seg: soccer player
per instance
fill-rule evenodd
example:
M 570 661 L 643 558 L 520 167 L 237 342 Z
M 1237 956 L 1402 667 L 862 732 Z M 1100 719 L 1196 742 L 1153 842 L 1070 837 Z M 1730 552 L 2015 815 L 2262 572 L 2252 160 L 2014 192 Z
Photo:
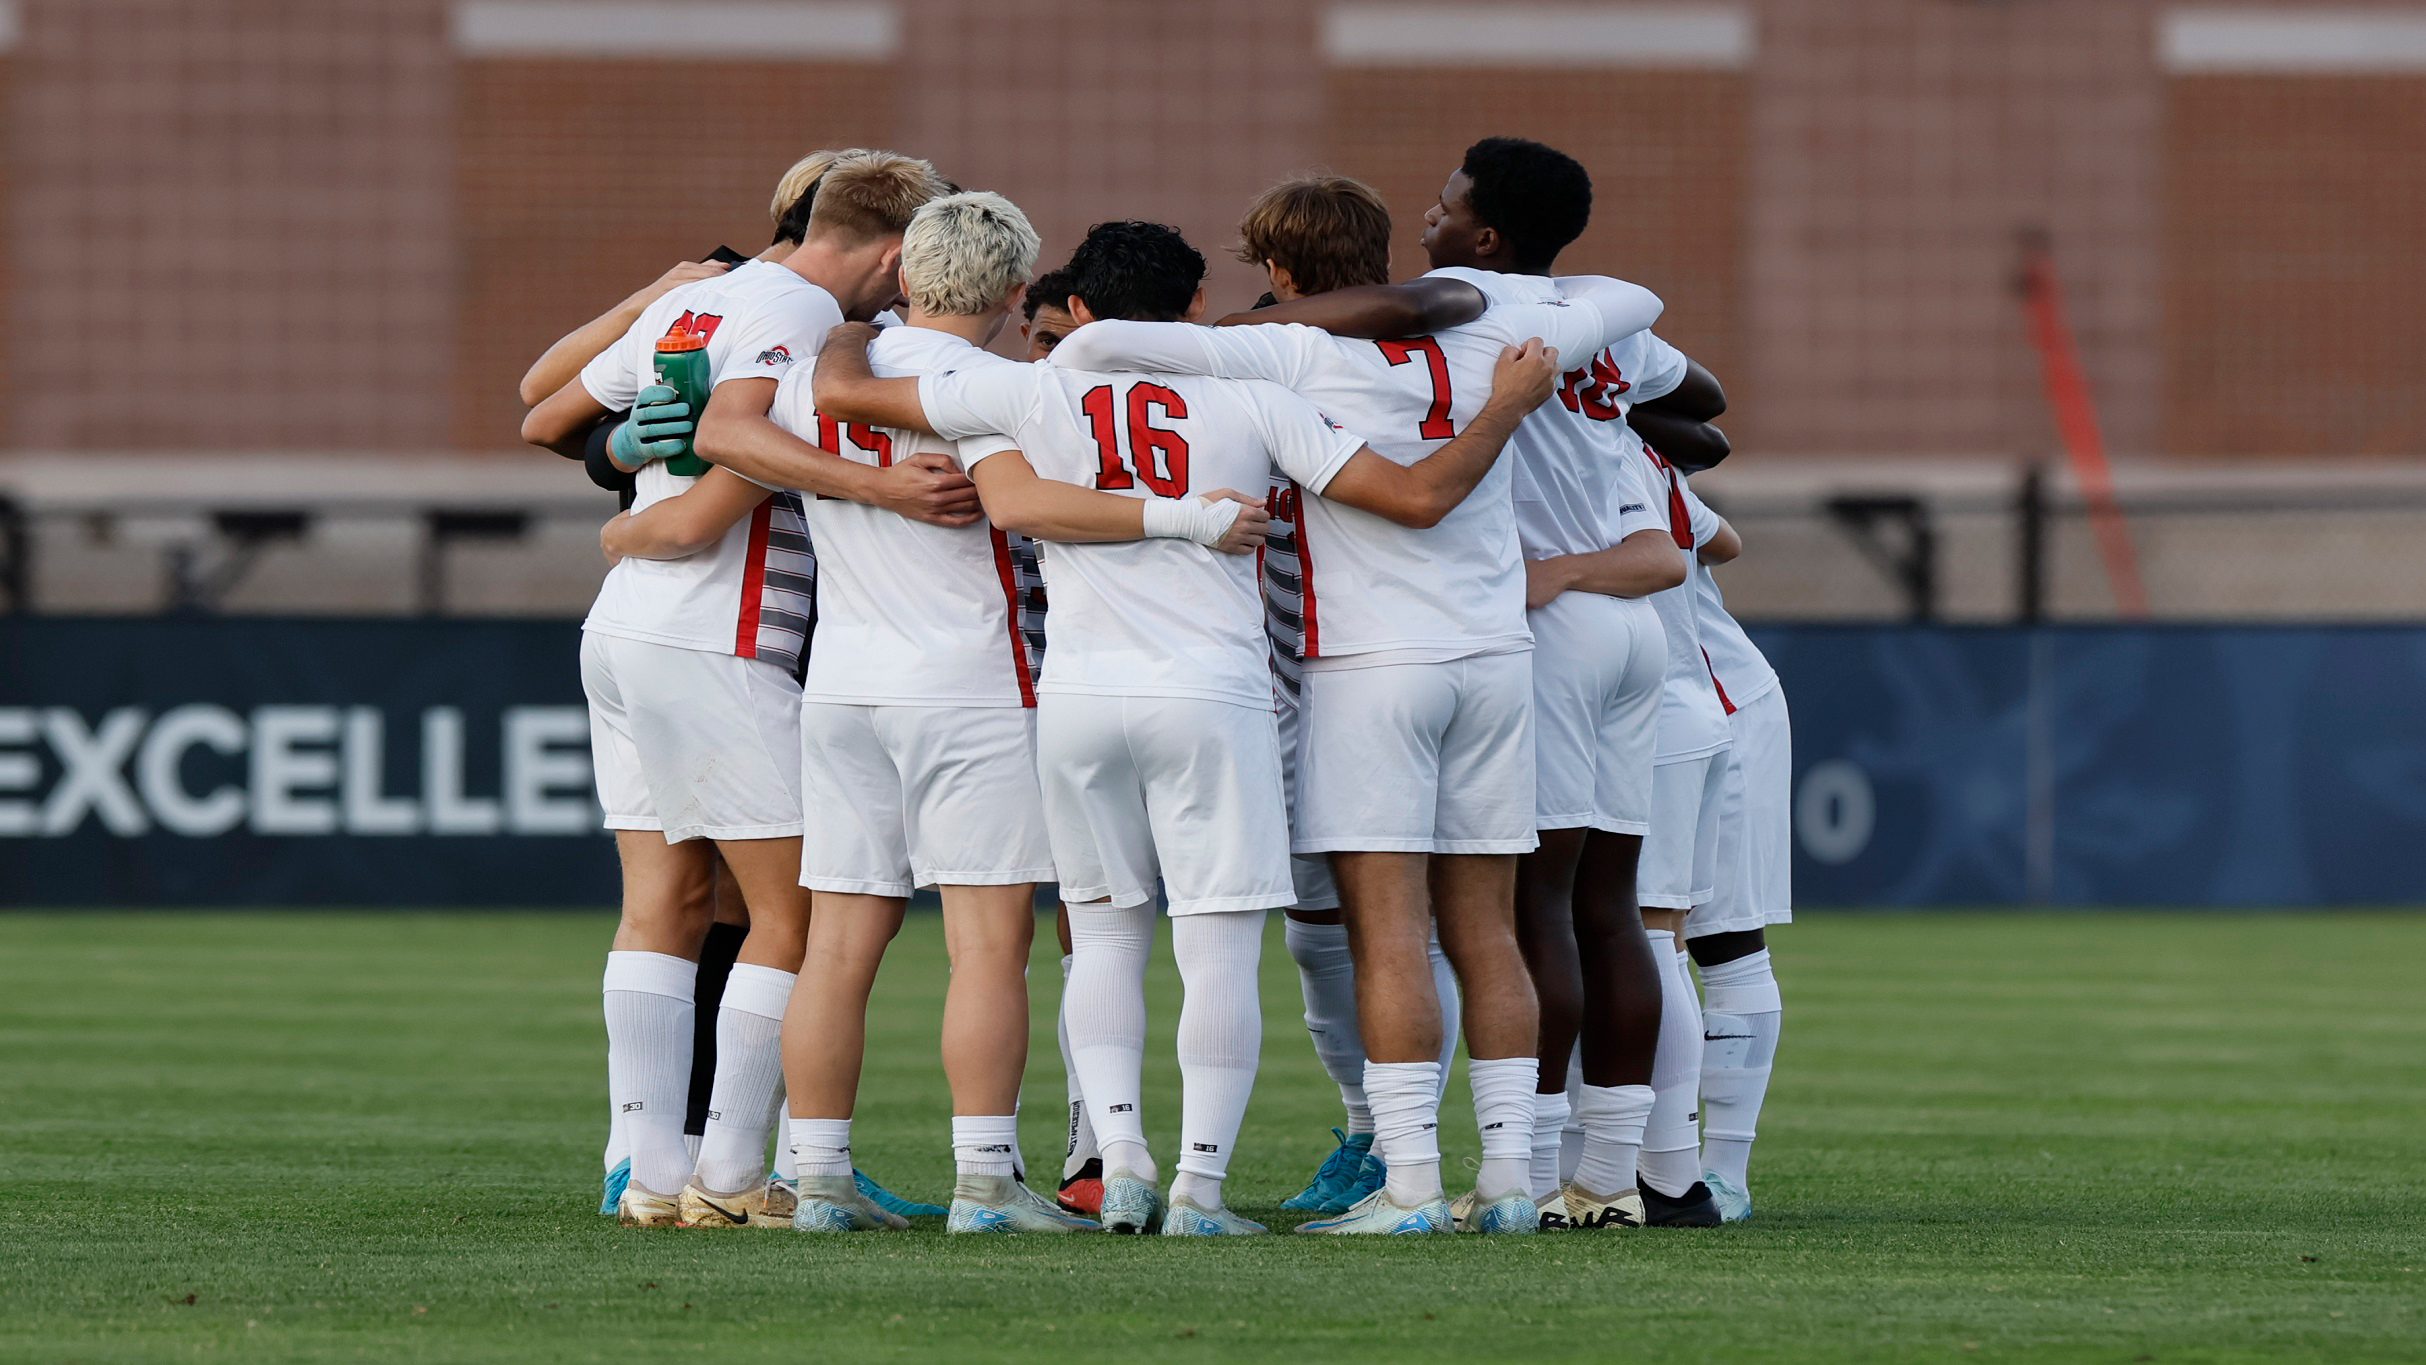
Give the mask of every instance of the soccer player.
M 1558 399 L 1531 415 L 1514 438 L 1516 523 L 1526 563 L 1534 659 L 1536 795 L 1541 847 L 1519 863 L 1518 926 L 1541 1004 L 1540 1082 L 1535 1101 L 1532 1186 L 1546 1227 L 1640 1227 L 1646 1215 L 1633 1178 L 1643 1129 L 1656 1097 L 1650 1082 L 1659 1037 L 1662 966 L 1646 937 L 1635 895 L 1635 872 L 1652 805 L 1652 753 L 1666 667 L 1666 637 L 1648 595 L 1684 584 L 1687 568 L 1667 529 L 1664 498 L 1655 503 L 1624 421 L 1634 403 L 1663 398 L 1685 381 L 1689 366 L 1683 355 L 1643 330 L 1588 358 L 1564 375 Z M 1493 137 L 1473 145 L 1427 216 L 1423 242 L 1436 274 L 1470 281 L 1496 300 L 1542 301 L 1559 297 L 1549 269 L 1590 220 L 1593 187 L 1582 165 L 1542 143 Z M 1568 1057 L 1580 1038 L 1582 1074 L 1573 1116 L 1583 1136 L 1577 1169 L 1560 1194 L 1560 1140 L 1570 1118 Z
M 800 1185 L 795 1227 L 815 1232 L 904 1226 L 857 1191 L 851 1175 L 850 1126 L 864 1053 L 866 1007 L 876 972 L 915 886 L 938 886 L 952 966 L 943 1020 L 943 1058 L 953 1094 L 952 1144 L 959 1169 L 947 1230 L 1065 1232 L 1094 1227 L 1032 1193 L 1016 1176 L 1016 1102 L 1028 1044 L 1026 971 L 1036 884 L 1054 876 L 1038 792 L 1033 723 L 1034 682 L 1007 535 L 985 522 L 945 529 L 845 499 L 817 499 L 807 510 L 820 555 L 820 646 L 808 663 L 801 722 L 804 805 L 819 812 L 803 843 L 802 879 L 816 899 L 806 962 L 786 1021 L 784 1059 Z M 984 351 L 1018 305 L 1038 242 L 1024 215 L 999 195 L 964 192 L 928 202 L 909 223 L 900 258 L 908 322 L 877 337 L 870 360 L 884 373 L 913 376 L 981 365 L 1019 367 Z M 816 411 L 808 374 L 795 372 L 780 385 L 772 412 L 776 424 L 871 467 L 911 454 L 955 455 L 950 443 L 916 431 L 839 422 Z
M 1220 1187 L 1253 1077 L 1260 1035 L 1255 973 L 1264 911 L 1296 899 L 1287 861 L 1287 820 L 1262 611 L 1250 563 L 1225 564 L 1185 545 L 1080 543 L 1072 526 L 997 510 L 993 459 L 974 468 L 993 515 L 1046 539 L 1055 616 L 1039 720 L 1047 815 L 1076 945 L 1069 1023 L 1085 1096 L 1105 1151 L 1105 1226 L 1148 1231 L 1163 1212 L 1137 1110 L 1144 1029 L 1142 986 L 1156 874 L 1170 895 L 1175 953 L 1185 987 L 1180 1033 L 1183 1151 L 1163 1230 L 1179 1234 L 1260 1232 L 1221 1204 Z M 1188 497 L 1205 484 L 1260 486 L 1275 465 L 1298 485 L 1394 525 L 1430 526 L 1453 514 L 1488 472 L 1514 423 L 1547 394 L 1552 361 L 1537 341 L 1500 347 L 1467 430 L 1411 465 L 1385 460 L 1304 401 L 1278 388 L 1169 373 L 1112 374 L 1075 369 L 1067 353 L 1098 319 L 1178 320 L 1201 311 L 1203 259 L 1170 229 L 1146 223 L 1099 224 L 1072 260 L 1075 331 L 1045 367 L 980 369 L 928 379 L 886 408 L 847 352 L 830 346 L 817 371 L 820 406 L 843 401 L 863 420 L 904 416 L 962 437 L 1012 429 L 1024 459 L 1006 464 L 1006 498 L 1041 482 L 1028 471 L 1137 498 L 1143 526 L 1229 513 Z
M 798 501 L 711 470 L 693 513 L 703 527 L 733 517 L 695 552 L 676 559 L 625 558 L 611 571 L 585 626 L 583 666 L 602 804 L 624 860 L 625 915 L 605 978 L 611 1085 L 631 1149 L 632 1170 L 619 1213 L 627 1224 L 731 1226 L 788 1222 L 790 1194 L 762 1178 L 780 1074 L 776 1033 L 806 941 L 807 895 L 799 885 L 798 682 L 813 572 Z M 694 483 L 652 461 L 679 450 L 692 415 L 653 375 L 655 341 L 676 332 L 704 338 L 713 385 L 707 415 L 763 413 L 781 376 L 850 311 L 866 316 L 893 300 L 901 226 L 942 184 L 924 162 L 876 153 L 838 162 L 826 172 L 803 244 L 780 265 L 758 263 L 675 289 L 648 306 L 627 333 L 525 418 L 524 438 L 561 451 L 620 408 L 635 412 L 611 437 L 610 457 L 641 474 L 637 511 L 678 495 Z M 684 893 L 707 877 L 708 839 L 740 881 L 753 921 L 718 1014 L 718 1074 L 695 1174 L 681 1134 L 704 904 Z
M 1782 1022 L 1782 1005 L 1764 933 L 1766 926 L 1791 922 L 1791 739 L 1787 706 L 1776 673 L 1726 608 L 1711 570 L 1740 556 L 1743 542 L 1733 528 L 1679 480 L 1697 546 L 1692 589 L 1698 627 L 1730 728 L 1711 901 L 1694 908 L 1684 925 L 1687 948 L 1699 971 L 1703 993 L 1701 1098 L 1703 1179 L 1726 1222 L 1747 1220 L 1753 1211 L 1746 1173 L 1758 1117 L 1769 1081 Z
M 1532 988 L 1513 930 L 1514 857 L 1534 848 L 1530 649 L 1507 466 L 1495 462 L 1454 502 L 1419 520 L 1378 515 L 1333 485 L 1299 501 L 1297 533 L 1305 624 L 1305 726 L 1294 851 L 1328 854 L 1344 902 L 1364 1051 L 1363 1085 L 1386 1173 L 1384 1186 L 1337 1217 L 1305 1224 L 1300 1231 L 1357 1234 L 1450 1231 L 1437 1145 L 1443 1019 L 1427 956 L 1434 924 L 1463 991 L 1471 1079 L 1484 1146 L 1477 1227 L 1531 1233 L 1539 1221 L 1528 1183 L 1538 1021 Z M 1084 325 L 1056 350 L 1055 364 L 1267 379 L 1296 390 L 1374 443 L 1375 463 L 1410 469 L 1478 431 L 1505 438 L 1484 419 L 1510 413 L 1486 376 L 1512 342 L 1553 338 L 1553 350 L 1589 355 L 1657 318 L 1658 299 L 1635 286 L 1605 280 L 1599 297 L 1499 309 L 1430 336 L 1354 341 L 1308 326 L 1175 327 L 1131 322 Z M 1321 295 L 1269 310 L 1275 321 L 1334 316 L 1335 301 Z M 1472 298 L 1471 284 L 1426 282 Z

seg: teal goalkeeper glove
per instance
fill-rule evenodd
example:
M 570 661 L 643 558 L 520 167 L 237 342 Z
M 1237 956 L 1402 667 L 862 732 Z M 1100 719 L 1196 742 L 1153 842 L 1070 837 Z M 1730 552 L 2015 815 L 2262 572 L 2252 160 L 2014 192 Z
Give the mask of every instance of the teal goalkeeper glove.
M 618 465 L 631 470 L 653 461 L 680 456 L 690 451 L 695 422 L 689 407 L 673 387 L 654 384 L 639 391 L 630 417 L 609 435 L 608 452 Z

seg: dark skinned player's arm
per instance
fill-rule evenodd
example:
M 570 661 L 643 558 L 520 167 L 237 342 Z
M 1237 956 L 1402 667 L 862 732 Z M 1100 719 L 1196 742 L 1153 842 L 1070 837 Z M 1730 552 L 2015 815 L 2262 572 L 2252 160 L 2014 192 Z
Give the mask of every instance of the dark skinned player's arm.
M 1355 453 L 1321 490 L 1321 496 L 1417 530 L 1436 526 L 1476 488 L 1522 420 L 1551 395 L 1558 375 L 1556 354 L 1534 338 L 1521 347 L 1505 348 L 1495 368 L 1491 396 L 1466 429 L 1419 462 L 1402 467 L 1367 448 Z
M 1481 290 L 1463 280 L 1426 277 L 1403 284 L 1353 286 L 1223 317 L 1213 325 L 1228 326 L 1268 323 L 1308 324 L 1341 337 L 1384 339 L 1425 336 L 1472 321 L 1484 312 L 1488 303 Z
M 1634 411 L 1651 410 L 1701 423 L 1711 422 L 1724 413 L 1727 406 L 1724 391 L 1714 375 L 1698 363 L 1688 359 L 1686 375 L 1675 389 L 1657 399 L 1645 400 L 1634 405 Z
M 1714 466 L 1727 458 L 1732 448 L 1723 431 L 1711 424 L 1683 417 L 1649 404 L 1630 408 L 1626 418 L 1627 425 L 1649 446 L 1676 465 L 1690 472 L 1698 472 Z

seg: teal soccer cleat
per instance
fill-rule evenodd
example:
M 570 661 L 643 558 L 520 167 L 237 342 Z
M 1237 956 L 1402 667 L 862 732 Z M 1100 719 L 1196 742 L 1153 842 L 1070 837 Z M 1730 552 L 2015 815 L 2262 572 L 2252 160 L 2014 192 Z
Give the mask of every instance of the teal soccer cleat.
M 1728 1223 L 1747 1221 L 1752 1215 L 1752 1203 L 1747 1189 L 1737 1185 L 1722 1175 L 1706 1171 L 1703 1180 L 1719 1210 L 1722 1221 Z
M 1373 1134 L 1367 1133 L 1350 1135 L 1337 1128 L 1332 1128 L 1338 1146 L 1323 1162 L 1306 1188 L 1282 1202 L 1281 1208 L 1329 1215 L 1344 1212 L 1359 1196 L 1350 1193 L 1357 1188 L 1361 1171 L 1370 1151 Z
M 852 1173 L 852 1179 L 859 1194 L 884 1211 L 903 1218 L 945 1216 L 949 1210 L 942 1206 L 906 1199 L 891 1192 L 854 1166 Z
M 604 1216 L 617 1216 L 623 1192 L 631 1178 L 631 1163 L 628 1157 L 604 1173 L 602 1184 L 602 1199 L 598 1212 Z

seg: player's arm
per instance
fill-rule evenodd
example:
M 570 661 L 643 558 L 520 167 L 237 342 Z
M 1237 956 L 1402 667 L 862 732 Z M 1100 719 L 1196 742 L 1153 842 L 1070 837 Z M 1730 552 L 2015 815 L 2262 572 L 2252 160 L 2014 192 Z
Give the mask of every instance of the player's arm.
M 602 418 L 610 416 L 612 411 L 594 397 L 576 375 L 557 388 L 526 414 L 519 433 L 524 441 L 576 460 L 584 459 L 587 440 Z
M 1187 539 L 1227 554 L 1249 555 L 1262 546 L 1270 518 L 1262 504 L 1227 488 L 1191 498 L 1128 498 L 1037 475 L 1023 453 L 1015 449 L 1000 449 L 977 461 L 970 470 L 992 525 L 1036 539 L 1066 543 L 1120 542 L 1156 537 Z
M 1726 411 L 1727 404 L 1723 388 L 1712 373 L 1698 363 L 1687 359 L 1684 377 L 1675 388 L 1657 398 L 1645 399 L 1634 404 L 1633 411 L 1654 413 L 1700 423 L 1712 422 Z
M 1628 410 L 1625 422 L 1646 444 L 1674 464 L 1690 473 L 1703 471 L 1723 461 L 1731 451 L 1731 445 L 1722 431 L 1706 421 L 1680 415 L 1664 408 L 1642 403 Z
M 589 361 L 620 339 L 651 303 L 677 286 L 723 274 L 729 267 L 720 262 L 680 262 L 655 281 L 554 343 L 527 371 L 518 388 L 525 407 L 535 407 L 572 380 Z
M 1550 396 L 1558 376 L 1557 353 L 1534 338 L 1521 347 L 1506 347 L 1495 366 L 1491 394 L 1480 413 L 1457 435 L 1421 461 L 1403 467 L 1367 449 L 1359 450 L 1320 490 L 1320 495 L 1418 530 L 1435 526 L 1466 498 L 1486 474 L 1523 418 Z
M 716 543 L 734 525 L 772 495 L 770 491 L 725 469 L 712 469 L 691 488 L 676 496 L 655 503 L 641 512 L 622 512 L 601 527 L 600 546 L 610 565 L 624 558 L 663 560 L 684 558 Z
M 931 432 L 916 378 L 880 378 L 874 375 L 866 350 L 880 331 L 871 324 L 846 322 L 829 333 L 817 357 L 813 378 L 815 403 L 819 412 L 840 421 Z
M 1681 585 L 1689 574 L 1685 559 L 1668 530 L 1648 529 L 1633 533 L 1614 546 L 1600 551 L 1527 561 L 1527 609 L 1542 607 L 1563 593 L 1573 591 L 1628 598 L 1641 597 Z
M 1354 286 L 1226 316 L 1213 325 L 1222 327 L 1269 323 L 1294 323 L 1314 326 L 1338 336 L 1380 339 L 1426 336 L 1473 320 L 1484 312 L 1488 302 L 1481 290 L 1468 282 L 1451 278 L 1425 277 L 1404 284 Z
M 1718 565 L 1729 563 L 1740 557 L 1743 547 L 1740 535 L 1725 518 L 1719 518 L 1715 531 L 1697 548 L 1697 558 L 1705 565 Z
M 716 385 L 700 421 L 695 447 L 701 457 L 757 482 L 875 506 L 915 520 L 946 527 L 971 526 L 980 515 L 976 489 L 947 458 L 936 455 L 913 456 L 885 468 L 860 464 L 816 446 L 777 425 L 769 417 L 778 381 L 750 376 Z M 819 410 L 839 420 L 865 420 L 824 409 Z
M 1558 277 L 1555 282 L 1563 299 L 1587 306 L 1566 325 L 1597 329 L 1597 337 L 1584 344 L 1581 332 L 1570 336 L 1543 332 L 1545 337 L 1571 355 L 1587 356 L 1653 325 L 1664 310 L 1664 303 L 1655 293 L 1631 282 L 1604 276 L 1583 275 Z M 1573 313 L 1580 310 L 1553 310 Z

